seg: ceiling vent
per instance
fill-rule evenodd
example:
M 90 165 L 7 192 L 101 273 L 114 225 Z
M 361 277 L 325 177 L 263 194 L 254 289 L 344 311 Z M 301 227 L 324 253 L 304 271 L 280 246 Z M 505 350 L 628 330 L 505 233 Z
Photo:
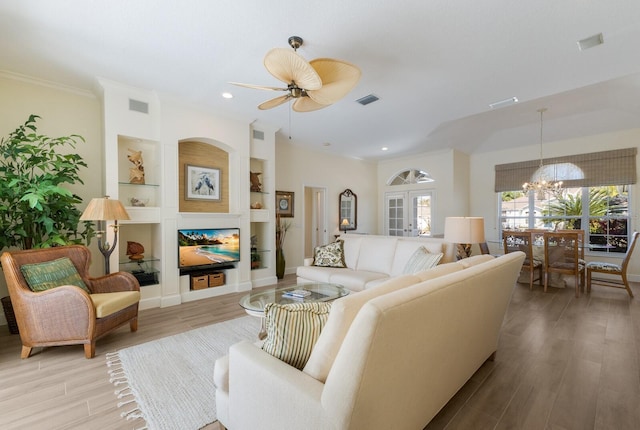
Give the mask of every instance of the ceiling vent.
M 356 100 L 356 102 L 364 106 L 379 100 L 380 99 L 376 96 L 372 94 L 370 94 L 368 95 Z
M 136 111 L 141 113 L 148 114 L 149 112 L 149 104 L 146 102 L 141 101 L 133 99 L 129 99 L 129 109 L 132 111 Z
M 264 132 L 259 130 L 253 130 L 253 138 L 259 140 L 264 140 Z
M 577 41 L 580 52 L 590 48 L 600 45 L 604 43 L 603 35 L 604 34 L 600 33 L 581 40 Z

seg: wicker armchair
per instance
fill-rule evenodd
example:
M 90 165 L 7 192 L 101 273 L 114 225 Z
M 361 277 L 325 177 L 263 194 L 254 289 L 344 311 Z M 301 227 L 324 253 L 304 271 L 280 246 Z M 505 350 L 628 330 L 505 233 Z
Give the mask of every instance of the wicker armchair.
M 98 278 L 91 278 L 88 272 L 91 254 L 88 248 L 80 245 L 73 245 L 53 248 L 4 252 L 0 258 L 16 318 L 22 343 L 21 358 L 28 358 L 33 348 L 38 347 L 83 344 L 86 358 L 94 358 L 96 340 L 113 330 L 129 322 L 131 332 L 137 330 L 138 307 L 140 296 L 139 283 L 133 275 L 125 272 L 114 273 Z M 76 286 L 66 285 L 39 292 L 33 292 L 29 287 L 20 269 L 23 264 L 40 263 L 55 260 L 67 256 L 72 262 L 91 294 Z

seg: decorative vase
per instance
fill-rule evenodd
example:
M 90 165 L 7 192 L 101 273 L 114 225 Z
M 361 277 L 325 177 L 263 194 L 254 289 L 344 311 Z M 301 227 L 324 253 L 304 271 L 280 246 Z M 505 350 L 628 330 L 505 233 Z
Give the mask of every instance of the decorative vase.
M 278 279 L 283 279 L 285 270 L 285 267 L 286 263 L 284 254 L 282 249 L 277 247 L 276 252 L 276 275 Z

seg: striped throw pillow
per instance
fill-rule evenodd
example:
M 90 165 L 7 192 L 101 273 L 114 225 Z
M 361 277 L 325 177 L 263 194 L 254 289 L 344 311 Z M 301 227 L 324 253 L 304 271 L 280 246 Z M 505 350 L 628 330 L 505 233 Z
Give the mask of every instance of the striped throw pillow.
M 435 267 L 439 263 L 443 256 L 443 253 L 430 253 L 423 245 L 414 252 L 405 265 L 403 273 L 406 274 L 412 274 Z
M 89 289 L 83 281 L 71 260 L 67 257 L 63 257 L 55 260 L 39 263 L 25 264 L 20 267 L 22 273 L 27 283 L 32 291 L 38 292 L 65 285 L 74 285 L 90 293 Z
M 331 304 L 326 302 L 315 302 L 311 303 L 299 303 L 285 304 L 267 303 L 264 311 L 267 336 L 261 348 L 266 352 L 296 368 L 302 370 L 308 360 L 312 350 L 328 318 Z

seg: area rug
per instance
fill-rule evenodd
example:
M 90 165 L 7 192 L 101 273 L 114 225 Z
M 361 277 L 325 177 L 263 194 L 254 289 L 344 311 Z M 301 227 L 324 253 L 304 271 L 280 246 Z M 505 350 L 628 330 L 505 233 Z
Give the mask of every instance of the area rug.
M 116 394 L 120 400 L 118 406 L 123 408 L 122 416 L 127 419 L 144 418 L 148 430 L 196 430 L 216 420 L 215 399 L 215 388 L 213 384 L 213 372 L 216 359 L 227 354 L 230 346 L 242 340 L 256 341 L 260 326 L 259 318 L 246 316 L 235 319 L 203 327 L 168 337 L 123 349 L 107 355 L 107 364 L 109 368 L 110 380 L 116 387 Z

